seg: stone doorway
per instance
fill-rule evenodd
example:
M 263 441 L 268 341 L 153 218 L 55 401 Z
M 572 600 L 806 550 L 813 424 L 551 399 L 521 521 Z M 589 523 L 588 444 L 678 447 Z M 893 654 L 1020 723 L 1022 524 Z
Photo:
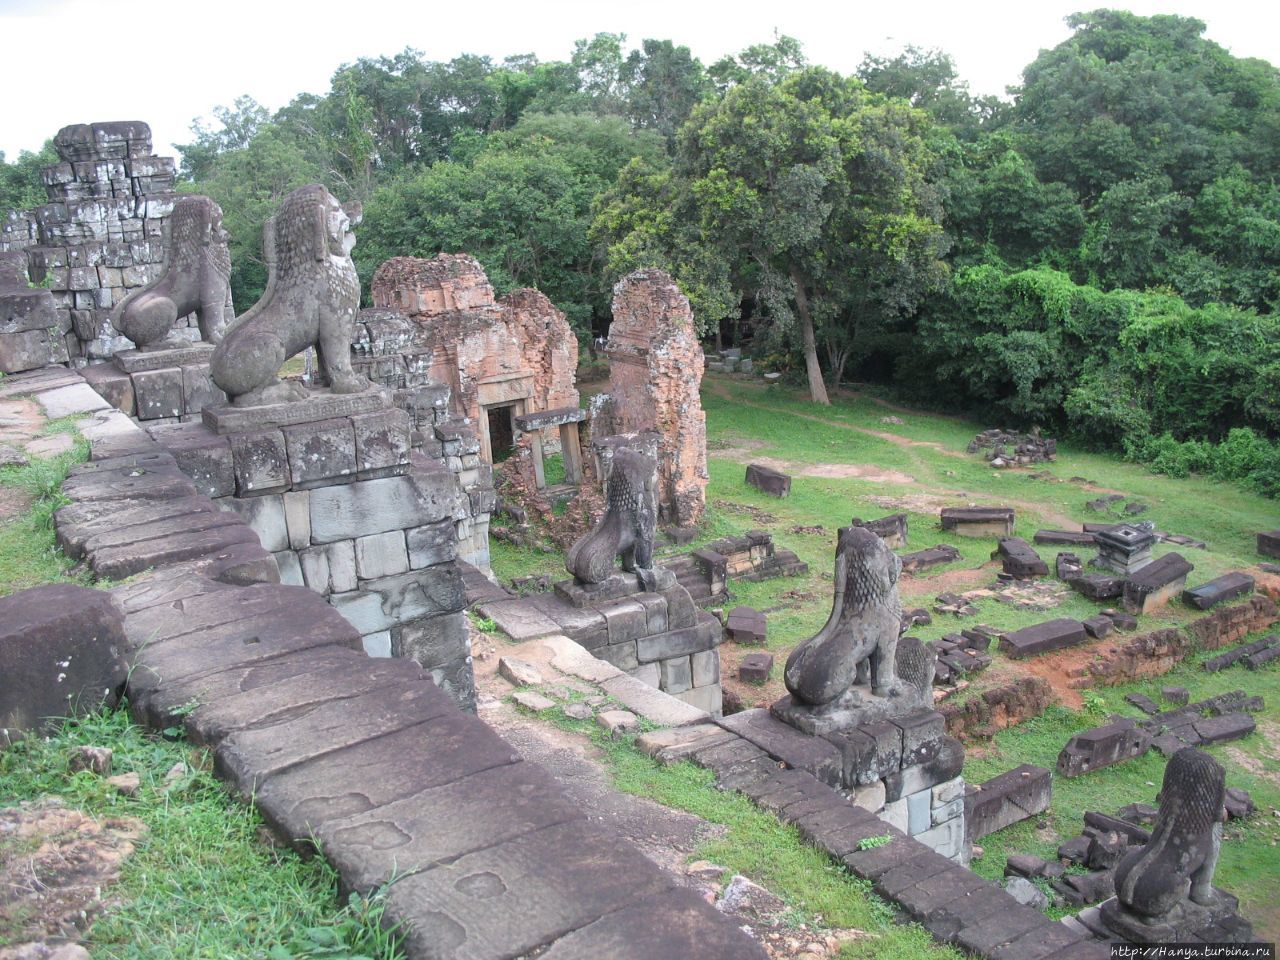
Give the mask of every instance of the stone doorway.
M 490 450 L 490 462 L 495 465 L 508 459 L 514 449 L 515 433 L 513 418 L 518 412 L 515 404 L 505 404 L 485 407 L 488 443 Z

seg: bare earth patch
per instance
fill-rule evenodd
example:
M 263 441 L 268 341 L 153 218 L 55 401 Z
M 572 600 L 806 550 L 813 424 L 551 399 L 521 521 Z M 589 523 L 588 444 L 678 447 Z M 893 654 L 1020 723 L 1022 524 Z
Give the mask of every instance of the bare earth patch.
M 81 939 L 93 921 L 111 902 L 109 888 L 118 879 L 121 862 L 130 855 L 146 827 L 132 818 L 112 818 L 98 821 L 79 811 L 65 807 L 60 797 L 46 797 L 35 803 L 0 810 L 0 938 L 16 946 L 0 950 L 0 960 L 17 956 L 23 944 L 51 939 Z

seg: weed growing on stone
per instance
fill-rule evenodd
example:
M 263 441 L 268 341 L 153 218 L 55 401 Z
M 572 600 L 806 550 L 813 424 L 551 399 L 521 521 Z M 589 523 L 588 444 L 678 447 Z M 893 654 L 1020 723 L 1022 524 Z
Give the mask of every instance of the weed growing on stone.
M 70 573 L 71 563 L 56 546 L 52 521 L 53 512 L 67 502 L 61 492 L 61 486 L 71 468 L 88 458 L 88 442 L 78 438 L 71 450 L 53 457 L 32 460 L 27 466 L 0 468 L 0 504 L 4 509 L 0 516 L 0 594 L 9 594 L 44 583 L 70 581 L 86 583 L 87 577 Z M 42 433 L 75 432 L 69 419 L 47 423 Z

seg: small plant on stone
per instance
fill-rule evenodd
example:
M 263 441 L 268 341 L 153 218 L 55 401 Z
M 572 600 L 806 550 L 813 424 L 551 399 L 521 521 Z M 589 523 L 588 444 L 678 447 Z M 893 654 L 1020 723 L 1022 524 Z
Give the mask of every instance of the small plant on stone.
M 469 615 L 472 624 L 477 630 L 487 634 L 496 632 L 498 628 L 496 621 L 491 618 L 483 616 L 472 611 Z
M 886 845 L 892 841 L 892 836 L 888 834 L 863 838 L 858 845 L 858 851 L 864 851 L 869 850 Z

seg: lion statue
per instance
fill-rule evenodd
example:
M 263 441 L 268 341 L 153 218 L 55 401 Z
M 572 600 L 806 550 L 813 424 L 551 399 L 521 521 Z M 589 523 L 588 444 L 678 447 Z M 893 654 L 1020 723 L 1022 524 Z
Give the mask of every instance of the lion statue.
M 113 326 L 142 350 L 155 350 L 188 345 L 172 334 L 177 318 L 196 313 L 202 340 L 219 343 L 232 312 L 228 236 L 222 226 L 223 212 L 215 201 L 205 196 L 189 195 L 179 197 L 166 224 L 164 268 L 159 277 L 119 302 L 110 315 Z
M 1114 877 L 1117 902 L 1148 924 L 1157 924 L 1186 898 L 1205 907 L 1216 901 L 1212 880 L 1221 845 L 1225 782 L 1225 769 L 1209 754 L 1188 746 L 1177 750 L 1168 761 L 1158 799 L 1159 813 L 1149 842 L 1127 853 L 1117 865 Z
M 359 208 L 345 209 L 323 185 L 313 184 L 296 189 L 286 197 L 278 213 L 264 226 L 264 254 L 268 269 L 268 283 L 262 298 L 227 328 L 210 361 L 212 379 L 236 406 L 252 406 L 305 399 L 308 391 L 298 383 L 278 380 L 277 373 L 288 359 L 314 344 L 322 377 L 334 393 L 355 393 L 369 388 L 370 382 L 352 369 L 350 354 L 353 324 L 359 306 L 360 285 L 350 254 L 355 242 L 352 227 L 361 220 Z
M 580 583 L 602 583 L 613 574 L 615 557 L 621 557 L 623 570 L 636 573 L 645 589 L 653 589 L 653 554 L 657 512 L 656 501 L 656 463 L 652 458 L 627 447 L 621 447 L 614 453 L 613 466 L 606 484 L 606 511 L 597 526 L 571 547 L 566 560 L 566 567 Z
M 896 591 L 902 563 L 876 534 L 864 528 L 851 526 L 839 530 L 835 564 L 833 609 L 826 624 L 816 635 L 800 643 L 788 658 L 784 673 L 785 684 L 795 702 L 817 706 L 833 703 L 857 686 L 870 686 L 870 692 L 879 697 L 896 696 L 900 691 L 896 679 L 896 650 L 901 630 L 901 605 Z

